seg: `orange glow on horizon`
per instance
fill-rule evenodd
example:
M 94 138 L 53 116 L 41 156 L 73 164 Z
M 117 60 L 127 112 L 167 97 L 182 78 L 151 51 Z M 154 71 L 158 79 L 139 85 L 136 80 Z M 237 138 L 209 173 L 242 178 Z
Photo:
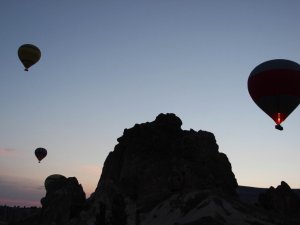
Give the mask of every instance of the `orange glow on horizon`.
M 0 205 L 4 205 L 12 207 L 16 206 L 25 207 L 41 207 L 41 204 L 39 200 L 33 201 L 35 200 L 26 200 L 22 199 L 18 200 L 14 199 L 2 198 L 4 199 L 0 199 L 0 203 L 1 203 Z

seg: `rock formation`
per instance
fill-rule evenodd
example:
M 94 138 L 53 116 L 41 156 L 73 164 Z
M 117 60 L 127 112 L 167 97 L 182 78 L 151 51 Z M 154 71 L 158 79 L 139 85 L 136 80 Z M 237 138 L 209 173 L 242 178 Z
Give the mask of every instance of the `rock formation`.
M 73 222 L 74 220 L 76 221 L 81 211 L 83 210 L 86 203 L 86 199 L 85 194 L 81 185 L 80 185 L 75 177 L 71 177 L 67 178 L 64 175 L 54 174 L 47 177 L 45 181 L 46 196 L 41 199 L 42 208 L 37 211 L 36 215 L 31 215 L 22 219 L 18 221 L 11 221 L 8 225 L 66 225 Z
M 213 134 L 205 131 L 185 131 L 181 129 L 182 121 L 173 114 L 161 114 L 157 116 L 156 120 L 150 123 L 136 124 L 133 128 L 124 130 L 123 136 L 118 139 L 118 143 L 115 147 L 114 151 L 109 154 L 105 162 L 100 181 L 98 187 L 99 191 L 109 183 L 118 188 L 121 194 L 127 196 L 142 205 L 152 201 L 159 200 L 169 196 L 175 192 L 209 189 L 219 190 L 230 195 L 235 195 L 236 191 L 237 183 L 228 160 L 225 154 L 219 152 L 217 143 Z
M 224 153 L 220 153 L 214 135 L 208 131 L 181 130 L 182 121 L 174 114 L 159 114 L 154 121 L 141 124 L 135 124 L 132 128 L 124 130 L 123 136 L 120 137 L 114 151 L 110 152 L 104 164 L 101 177 L 94 195 L 90 198 L 86 210 L 81 212 L 80 217 L 72 225 L 92 224 L 97 225 L 196 225 L 204 224 L 237 225 L 257 224 L 261 225 L 282 224 L 282 218 L 265 213 L 253 205 L 248 205 L 238 199 L 236 189 L 238 185 L 232 170 L 230 162 Z M 300 220 L 284 220 L 284 225 L 292 224 Z
M 283 214 L 286 215 L 299 214 L 300 216 L 300 199 L 297 195 L 289 186 L 286 182 L 282 181 L 280 185 L 275 188 L 272 185 L 266 192 L 259 195 L 259 202 L 265 209 L 273 211 L 277 213 Z
M 42 209 L 41 215 L 41 219 L 40 223 L 44 225 L 61 224 L 66 224 L 73 218 L 78 215 L 83 208 L 86 199 L 85 194 L 81 185 L 80 185 L 75 177 L 71 177 L 67 178 L 61 175 L 55 174 L 47 177 L 45 181 L 46 196 L 41 199 Z
M 150 211 L 155 210 L 158 205 L 170 200 L 182 204 L 181 208 L 187 213 L 209 196 L 220 195 L 235 199 L 238 184 L 232 171 L 230 162 L 224 153 L 220 153 L 214 135 L 208 131 L 181 130 L 182 121 L 174 114 L 159 114 L 154 121 L 136 125 L 129 129 L 125 129 L 122 137 L 118 138 L 118 143 L 112 152 L 110 152 L 104 164 L 101 177 L 95 193 L 91 200 L 90 209 L 81 216 L 88 219 L 91 224 L 142 224 Z M 193 200 L 189 200 L 187 205 L 194 207 L 184 207 L 185 196 L 192 192 L 196 196 L 190 196 Z

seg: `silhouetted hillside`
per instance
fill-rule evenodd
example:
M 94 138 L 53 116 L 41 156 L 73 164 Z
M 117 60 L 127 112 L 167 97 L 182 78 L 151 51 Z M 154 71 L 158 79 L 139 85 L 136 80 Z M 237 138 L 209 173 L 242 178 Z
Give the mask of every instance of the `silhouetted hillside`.
M 2 205 L 4 206 L 0 206 L 0 225 L 12 224 L 18 221 L 22 221 L 25 220 L 26 222 L 32 220 L 33 217 L 38 218 L 35 216 L 41 212 L 41 208 L 33 207 L 12 207 L 6 206 Z M 257 204 L 258 202 L 259 195 L 266 192 L 269 188 L 261 188 L 245 186 L 238 186 L 237 188 L 237 192 L 240 200 L 246 203 L 251 204 Z M 293 189 L 293 190 L 300 198 L 300 189 Z
M 260 188 L 245 186 L 238 186 L 237 191 L 238 194 L 240 199 L 241 200 L 248 203 L 253 203 L 253 204 L 258 202 L 258 200 L 259 194 L 263 193 L 267 191 L 267 188 Z

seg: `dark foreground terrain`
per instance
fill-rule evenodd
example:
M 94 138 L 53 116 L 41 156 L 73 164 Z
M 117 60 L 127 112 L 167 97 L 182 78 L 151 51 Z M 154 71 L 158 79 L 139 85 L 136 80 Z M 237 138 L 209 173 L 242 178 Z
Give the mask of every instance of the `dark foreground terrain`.
M 214 134 L 206 131 L 181 130 L 182 121 L 174 114 L 159 114 L 154 121 L 140 124 L 135 124 L 132 128 L 124 130 L 123 136 L 117 139 L 118 143 L 106 158 L 97 188 L 90 198 L 86 199 L 82 187 L 74 176 L 68 178 L 58 174 L 49 175 L 45 181 L 46 196 L 41 199 L 42 208 L 18 221 L 9 219 L 7 211 L 2 217 L 3 225 L 8 222 L 12 225 L 208 225 L 300 225 L 300 205 L 299 190 L 292 190 L 286 182 L 282 181 L 277 187 L 263 188 L 258 188 L 239 186 L 236 179 L 226 154 L 220 152 Z

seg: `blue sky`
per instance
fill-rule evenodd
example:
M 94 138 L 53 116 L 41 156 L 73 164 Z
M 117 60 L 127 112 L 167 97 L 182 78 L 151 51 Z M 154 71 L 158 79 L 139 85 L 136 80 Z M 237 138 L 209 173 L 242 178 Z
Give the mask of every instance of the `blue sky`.
M 214 133 L 221 152 L 227 153 L 239 185 L 263 187 L 276 186 L 284 179 L 292 188 L 300 188 L 300 138 L 300 116 L 297 108 L 283 124 L 284 131 L 275 130 L 273 121 L 258 108 L 248 94 L 247 81 L 249 74 L 259 64 L 269 59 L 282 58 L 300 62 L 300 28 L 299 1 L 284 1 L 232 1 L 160 0 L 146 1 L 78 1 L 22 1 L 0 1 L 1 52 L 0 95 L 0 203 L 34 205 L 46 194 L 42 184 L 46 177 L 54 173 L 77 177 L 88 195 L 95 190 L 105 158 L 114 147 L 125 128 L 131 128 L 134 124 L 154 120 L 159 113 L 173 112 L 183 120 L 183 129 L 206 130 Z M 31 43 L 41 48 L 42 56 L 40 61 L 25 73 L 17 55 L 18 46 L 26 43 Z M 33 154 L 36 147 L 46 147 L 49 155 L 39 165 Z

